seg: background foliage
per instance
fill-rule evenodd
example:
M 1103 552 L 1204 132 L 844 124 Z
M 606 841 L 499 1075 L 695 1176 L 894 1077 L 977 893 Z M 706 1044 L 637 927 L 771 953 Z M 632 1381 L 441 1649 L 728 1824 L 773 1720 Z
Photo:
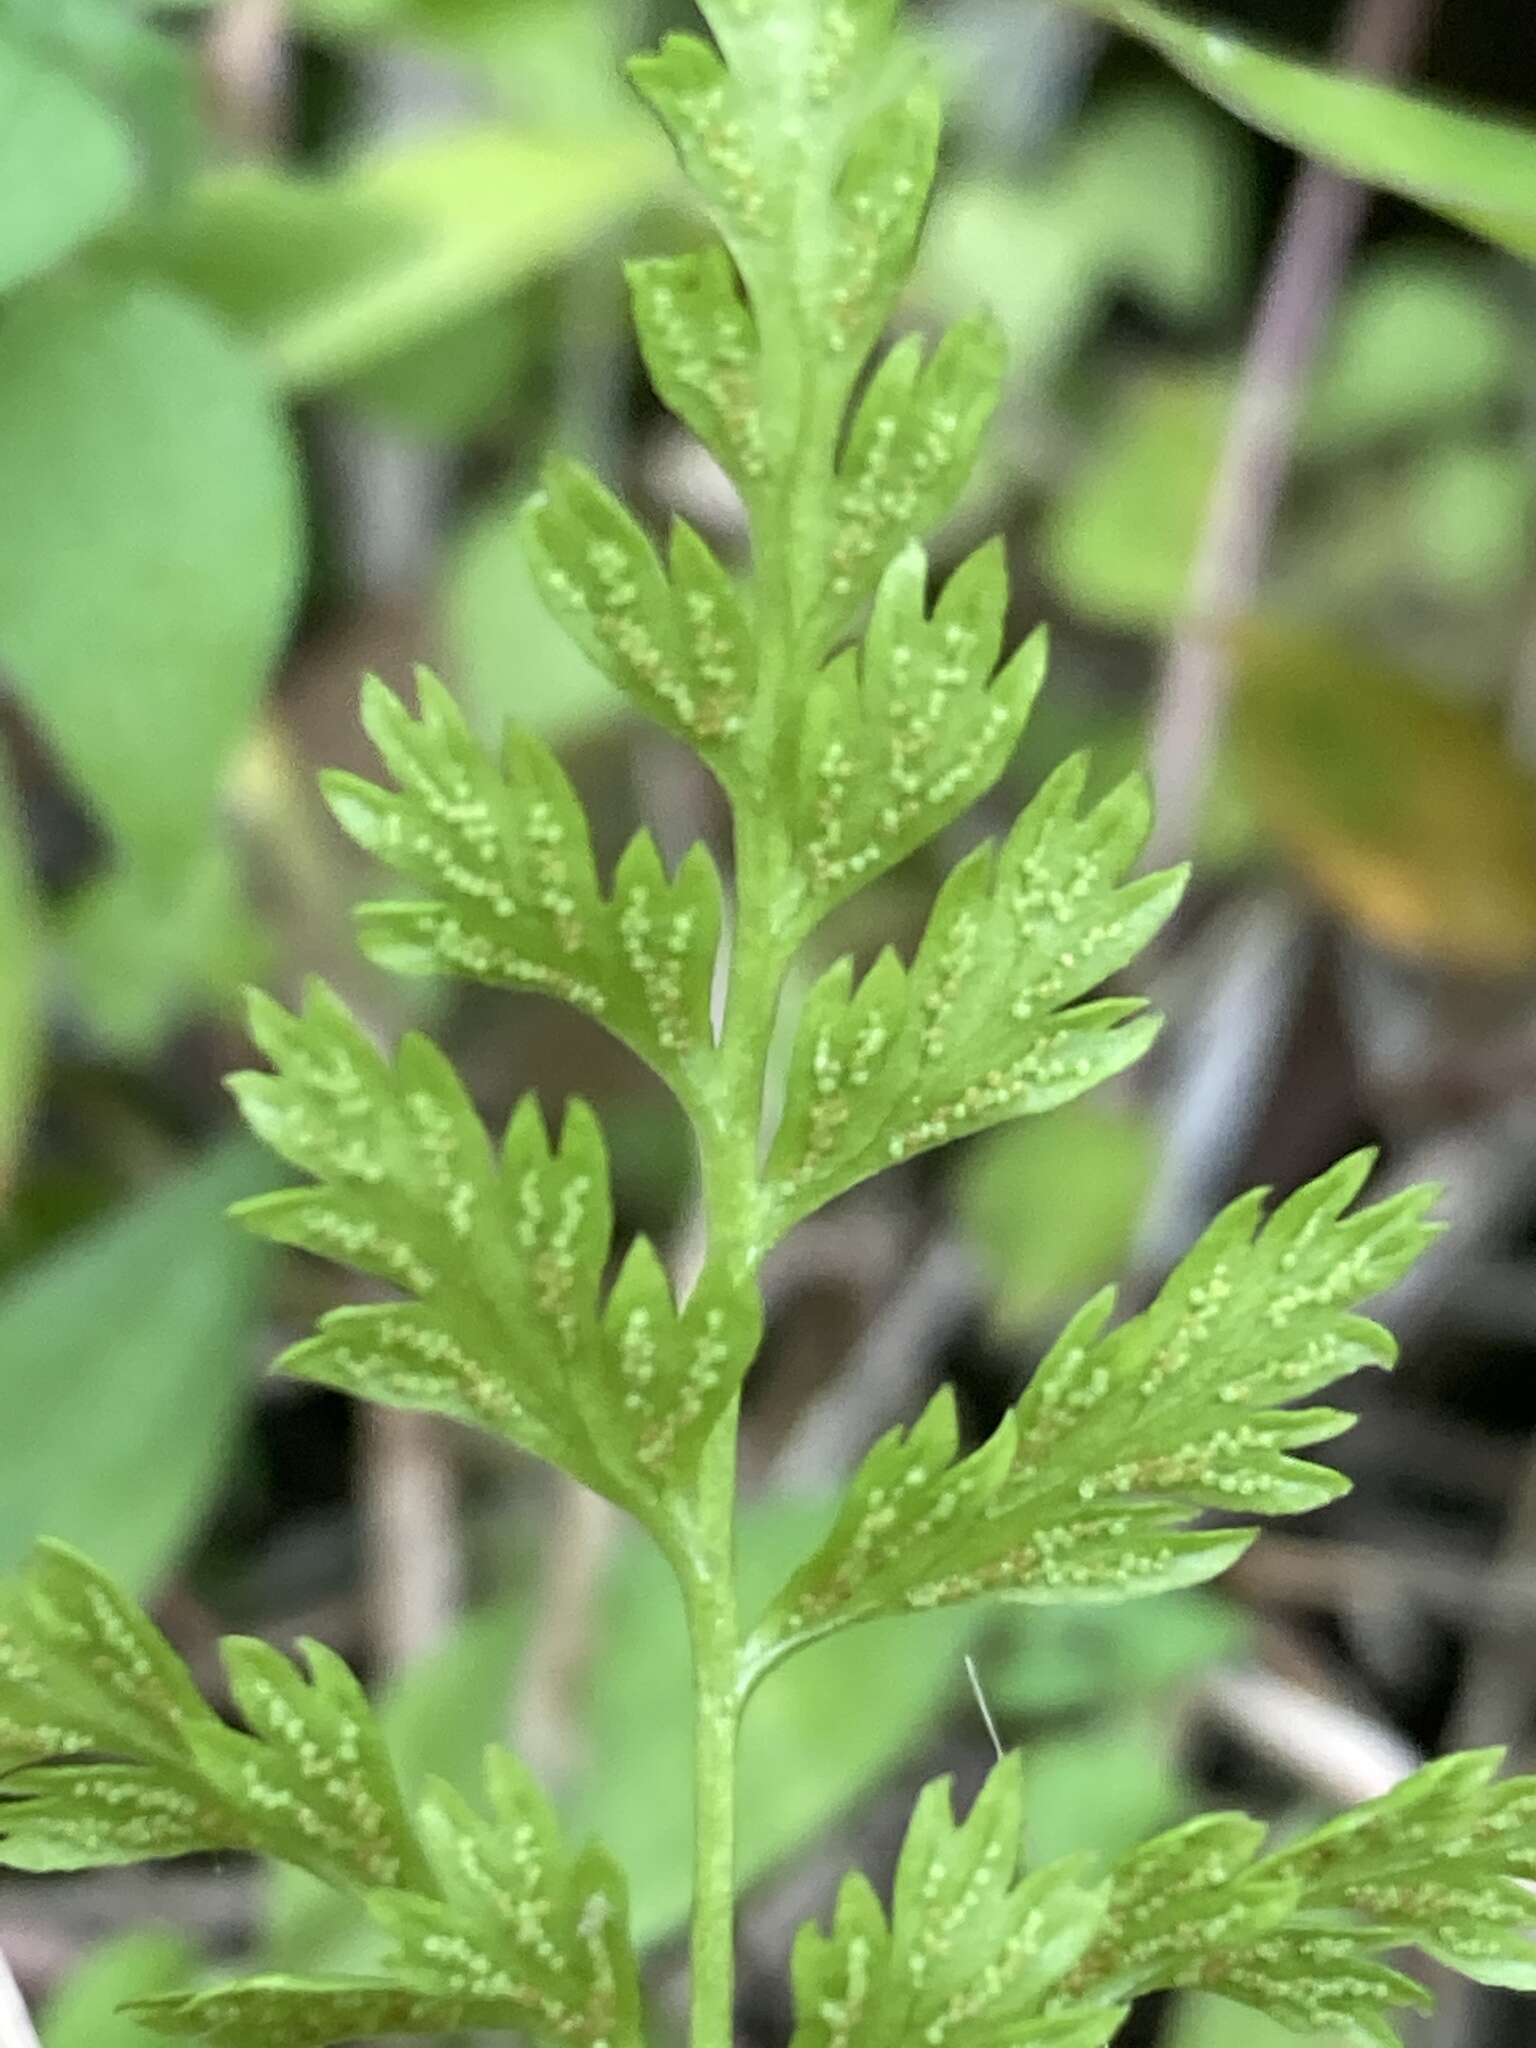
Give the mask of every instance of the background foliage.
M 665 151 L 617 78 L 616 56 L 668 24 L 636 0 L 263 0 L 139 9 L 117 0 L 0 0 L 0 469 L 13 510 L 1 559 L 0 1371 L 7 1394 L 0 1542 L 9 1565 L 44 1527 L 109 1561 L 197 1664 L 220 1629 L 325 1636 L 377 1678 L 408 1772 L 473 1786 L 483 1740 L 513 1725 L 571 1811 L 624 1855 L 665 2011 L 688 1853 L 680 1621 L 660 1569 L 548 1478 L 443 1426 L 371 1419 L 261 1369 L 340 1294 L 331 1270 L 254 1247 L 217 1216 L 271 1172 L 234 1140 L 218 1076 L 244 1060 L 236 990 L 249 977 L 292 995 L 318 969 L 388 1038 L 430 1012 L 493 1117 L 526 1088 L 594 1095 L 612 1134 L 623 1223 L 685 1237 L 690 1173 L 682 1131 L 639 1064 L 535 999 L 406 989 L 354 964 L 347 909 L 371 878 L 309 793 L 316 766 L 370 767 L 354 726 L 357 675 L 434 658 L 483 734 L 511 713 L 556 745 L 601 826 L 604 871 L 643 812 L 677 840 L 723 836 L 712 796 L 668 744 L 640 731 L 539 607 L 515 521 L 549 447 L 579 450 L 658 519 L 680 509 L 726 554 L 740 538 L 730 491 L 645 399 L 625 330 L 614 252 L 677 247 L 684 201 Z M 996 810 L 1006 819 L 1068 744 L 1091 741 L 1104 785 L 1136 756 L 1164 642 L 1177 620 L 1294 142 L 1387 186 L 1345 282 L 1307 402 L 1259 610 L 1235 637 L 1235 712 L 1199 833 L 1200 883 L 1155 993 L 1173 1028 L 1135 1084 L 859 1192 L 770 1269 L 771 1350 L 747 1420 L 748 1476 L 805 1497 L 756 1517 L 742 1570 L 775 1584 L 868 1442 L 953 1375 L 975 1432 L 1001 1418 L 1064 1312 L 1129 1263 L 1151 1287 L 1226 1194 L 1258 1178 L 1289 1188 L 1357 1140 L 1383 1141 L 1392 1178 L 1446 1177 L 1458 1230 L 1386 1317 L 1409 1336 L 1405 1369 L 1338 1452 L 1357 1494 L 1242 1568 L 1230 1596 L 976 1628 L 963 1612 L 820 1645 L 765 1686 L 745 1730 L 746 1993 L 754 2030 L 773 2038 L 786 1933 L 851 1861 L 887 1871 L 914 1784 L 951 1764 L 976 1783 L 988 1752 L 963 1676 L 969 1648 L 1009 1738 L 1025 1740 L 1032 1851 L 1118 1850 L 1212 1798 L 1256 1806 L 1286 1826 L 1448 1742 L 1531 1739 L 1526 1480 L 1536 1142 L 1530 1059 L 1536 920 L 1532 475 L 1536 142 L 1517 123 L 1536 95 L 1511 12 L 1447 10 L 1427 72 L 1493 111 L 1454 116 L 1324 77 L 1134 0 L 1094 11 L 948 0 L 920 17 L 956 101 L 950 161 L 906 314 L 921 327 L 990 301 L 1011 345 L 1003 427 L 942 551 L 946 569 L 999 524 L 1019 586 L 1017 629 L 1053 620 L 1054 678 Z M 143 2040 L 111 2007 L 186 1976 L 166 1920 L 289 1969 L 355 1963 L 302 1879 L 263 1891 L 229 1858 L 207 1871 L 0 1888 L 0 1942 L 46 2010 L 46 2048 Z M 971 821 L 833 928 L 836 949 L 904 942 Z M 1146 2018 L 1166 2043 L 1204 2048 L 1224 2025 L 1191 2000 Z M 1254 3 L 1236 26 L 1324 45 L 1331 19 Z M 1491 1997 L 1447 2041 L 1514 2039 Z

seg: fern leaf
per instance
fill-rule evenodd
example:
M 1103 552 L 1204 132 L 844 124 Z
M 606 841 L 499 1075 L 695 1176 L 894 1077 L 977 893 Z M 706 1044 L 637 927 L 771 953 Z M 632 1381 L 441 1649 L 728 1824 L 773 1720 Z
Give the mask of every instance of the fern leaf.
M 629 1937 L 624 1882 L 612 1860 L 595 1848 L 572 1853 L 562 1839 L 549 1804 L 527 1773 L 503 1751 L 487 1757 L 488 1822 L 443 1785 L 428 1791 L 419 1822 L 431 1866 L 431 1888 L 376 1890 L 365 1903 L 395 1944 L 375 1978 L 310 1980 L 258 1977 L 199 1992 L 143 2001 L 132 2009 L 162 2032 L 253 2048 L 315 2048 L 361 2035 L 439 2033 L 465 2028 L 508 2029 L 569 2048 L 638 2048 L 641 2036 L 638 1976 Z
M 1492 1749 L 1455 1755 L 1424 1767 L 1386 1796 L 1353 1809 L 1271 1859 L 1274 1866 L 1297 1879 L 1309 1908 L 1319 1911 L 1349 1910 L 1381 1924 L 1450 1967 L 1486 1985 L 1536 1992 L 1536 1912 L 1528 1886 L 1536 1877 L 1536 1777 L 1496 1780 L 1505 1753 Z
M 415 1299 L 339 1309 L 278 1362 L 284 1371 L 372 1399 L 443 1413 L 493 1432 L 558 1466 L 656 1523 L 711 1426 L 733 1395 L 758 1340 L 760 1304 L 751 1282 L 710 1265 L 681 1309 L 648 1247 L 635 1247 L 606 1307 L 601 1290 L 612 1243 L 612 1203 L 605 1146 L 591 1113 L 574 1103 L 554 1144 L 532 1098 L 519 1106 L 498 1155 L 451 1067 L 426 1039 L 408 1036 L 391 1066 L 332 994 L 317 984 L 299 1017 L 260 996 L 253 1001 L 251 1030 L 277 1071 L 237 1075 L 231 1084 L 255 1132 L 319 1184 L 254 1199 L 236 1211 L 252 1229 L 389 1280 Z
M 761 1669 L 799 1641 L 866 1617 L 963 1601 L 990 1593 L 1038 1603 L 1118 1598 L 1201 1582 L 1222 1570 L 1252 1541 L 1252 1530 L 1190 1528 L 1200 1508 L 1283 1514 L 1306 1510 L 1346 1489 L 1338 1474 L 1291 1454 L 1336 1435 L 1353 1420 L 1335 1409 L 1285 1407 L 1365 1365 L 1390 1365 L 1395 1352 L 1387 1332 L 1353 1311 L 1400 1276 L 1437 1232 L 1422 1217 L 1436 1190 L 1421 1187 L 1345 1215 L 1371 1167 L 1365 1152 L 1344 1161 L 1280 1205 L 1260 1229 L 1262 1191 L 1234 1203 L 1201 1238 L 1146 1310 L 1111 1330 L 1112 1291 L 1086 1306 L 1050 1350 L 1016 1408 L 983 1448 L 959 1458 L 952 1396 L 942 1391 L 911 1431 L 893 1430 L 875 1446 L 856 1476 L 830 1536 L 775 1603 L 748 1656 Z
M 331 1883 L 356 1889 L 426 1882 L 427 1868 L 366 1700 L 346 1667 L 320 1644 L 307 1644 L 308 1678 L 264 1644 L 236 1638 L 222 1646 L 233 1695 L 248 1731 L 227 1727 L 209 1710 L 164 1638 L 104 1573 L 61 1544 L 43 1544 L 0 1610 L 0 1743 L 7 1768 L 0 1805 L 0 1863 L 27 1870 L 79 1869 L 206 1850 L 255 1850 L 298 1865 Z
M 548 607 L 589 654 L 642 709 L 710 761 L 728 785 L 737 780 L 741 741 L 751 710 L 757 651 L 741 591 L 697 534 L 683 521 L 674 522 L 667 564 L 620 501 L 579 465 L 552 463 L 523 518 L 523 535 L 528 561 Z
M 879 365 L 853 415 L 836 473 L 826 583 L 813 637 L 818 647 L 834 639 L 873 591 L 885 565 L 896 559 L 907 545 L 940 524 L 954 506 L 973 467 L 983 433 L 996 408 L 1005 368 L 1004 341 L 995 321 L 981 316 L 950 329 L 925 362 L 921 340 L 908 336 L 894 346 Z
M 885 962 L 869 990 L 830 982 L 799 1022 L 791 1055 L 791 1109 L 773 1143 L 766 1169 L 768 1228 L 773 1236 L 859 1181 L 915 1154 L 1018 1116 L 1058 1106 L 1126 1067 L 1146 1050 L 1158 1027 L 1135 999 L 1078 1000 L 1140 951 L 1171 913 L 1184 883 L 1180 871 L 1120 882 L 1146 836 L 1148 817 L 1145 789 L 1135 778 L 1079 816 L 1086 764 L 1078 758 L 1049 779 L 1000 848 L 983 845 L 959 864 L 940 893 L 915 959 L 900 981 Z M 808 1074 L 818 1077 L 812 1104 L 794 1096 Z
M 657 395 L 707 446 L 744 495 L 750 494 L 767 472 L 760 389 L 760 347 L 755 320 L 744 300 L 727 250 L 717 243 L 695 254 L 633 262 L 627 268 L 633 313 L 642 353 Z
M 364 723 L 398 787 L 389 790 L 339 770 L 324 777 L 326 795 L 343 828 L 367 851 L 432 894 L 419 900 L 366 904 L 358 918 L 361 945 L 378 964 L 409 974 L 446 973 L 557 997 L 592 1015 L 632 1047 L 688 1102 L 694 1067 L 711 1048 L 710 996 L 722 922 L 720 880 L 704 848 L 696 846 L 670 878 L 649 835 L 640 834 L 619 863 L 609 894 L 600 887 L 585 818 L 569 781 L 546 746 L 525 734 L 509 731 L 499 771 L 467 728 L 455 704 L 427 672 L 418 673 L 419 716 L 415 718 L 376 678 L 364 688 Z
M 1263 1826 L 1238 1815 L 1209 1816 L 1158 1838 L 1123 1857 L 1112 1872 L 1108 1902 L 1095 1939 L 1063 1978 L 1054 1998 L 1064 2012 L 1081 1999 L 1132 1998 L 1156 1990 L 1198 1988 L 1244 2003 L 1308 2035 L 1324 2033 L 1369 2048 L 1401 2048 L 1391 2012 L 1434 2006 L 1425 1988 L 1384 1959 L 1396 1951 L 1415 1947 L 1482 1983 L 1524 1990 L 1536 1989 L 1536 1948 L 1529 1883 L 1536 1874 L 1536 1777 L 1496 1780 L 1502 1751 L 1458 1755 L 1426 1766 L 1393 1790 L 1262 1859 Z
M 1018 1871 L 1022 1831 L 1022 1790 L 1017 1758 L 1008 1758 L 994 1769 L 963 1823 L 955 1824 L 948 1780 L 934 1781 L 921 1794 L 900 1857 L 889 1920 L 867 1882 L 855 1873 L 843 1883 L 830 1936 L 809 1925 L 796 1938 L 793 1966 L 797 2019 L 792 2048 L 1010 2048 L 1103 2048 L 1124 2017 L 1124 2007 L 1106 2003 L 1067 2015 L 1046 2012 L 1052 1991 L 1090 1945 L 1102 1915 L 1107 1892 L 1083 1887 L 1073 1866 L 1023 1878 Z
M 928 617 L 926 605 L 927 559 L 914 543 L 895 559 L 881 580 L 863 650 L 836 660 L 806 695 L 799 734 L 799 773 L 789 816 L 796 860 L 804 878 L 810 922 L 908 856 L 994 784 L 1013 753 L 1044 674 L 1044 636 L 1025 644 L 993 682 L 1003 637 L 1008 582 L 1000 542 L 981 549 L 953 574 Z

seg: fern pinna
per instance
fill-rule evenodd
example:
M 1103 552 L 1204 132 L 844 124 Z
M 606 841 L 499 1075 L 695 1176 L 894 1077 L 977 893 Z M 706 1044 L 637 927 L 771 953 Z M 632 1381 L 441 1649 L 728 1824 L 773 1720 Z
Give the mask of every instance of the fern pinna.
M 422 1037 L 386 1057 L 324 987 L 296 1015 L 259 998 L 251 1026 L 271 1069 L 235 1080 L 246 1118 L 307 1182 L 243 1205 L 248 1227 L 375 1277 L 391 1294 L 329 1315 L 281 1368 L 364 1398 L 446 1413 L 549 1461 L 630 1511 L 671 1561 L 688 1612 L 696 1677 L 694 2048 L 732 2040 L 733 1798 L 738 1721 L 750 1690 L 806 1642 L 866 1619 L 985 1597 L 1056 1603 L 1152 1594 L 1214 1577 L 1253 1539 L 1230 1515 L 1304 1511 L 1344 1485 L 1304 1453 L 1350 1419 L 1300 1401 L 1393 1348 L 1359 1305 L 1399 1277 L 1430 1237 L 1424 1191 L 1356 1207 L 1370 1162 L 1351 1158 L 1267 1214 L 1257 1194 L 1226 1210 L 1141 1311 L 1117 1323 L 1109 1294 L 1076 1315 L 990 1439 L 963 1448 L 948 1394 L 870 1449 L 827 1536 L 760 1616 L 737 1615 L 731 1573 L 738 1394 L 760 1339 L 759 1267 L 784 1232 L 858 1182 L 931 1147 L 1063 1103 L 1135 1061 L 1157 1029 L 1135 997 L 1097 997 L 1171 914 L 1183 877 L 1131 874 L 1149 822 L 1139 780 L 1088 804 L 1081 761 L 1052 774 L 1009 832 L 953 868 L 912 957 L 829 965 L 800 1001 L 771 1118 L 768 1053 L 792 964 L 833 910 L 930 840 L 1002 775 L 1045 667 L 1038 638 L 1005 660 L 1002 549 L 983 546 L 936 588 L 920 540 L 955 504 L 998 394 L 1003 356 L 987 320 L 877 351 L 908 271 L 934 171 L 940 116 L 932 79 L 879 0 L 707 0 L 714 42 L 677 34 L 632 67 L 715 224 L 699 248 L 630 267 L 638 336 L 656 388 L 734 480 L 751 525 L 751 570 L 737 573 L 681 520 L 661 548 L 595 477 L 558 462 L 526 512 L 526 547 L 550 607 L 636 705 L 704 758 L 728 796 L 735 831 L 731 898 L 702 846 L 671 872 L 643 832 L 604 877 L 573 787 L 544 745 L 515 731 L 492 760 L 430 676 L 410 706 L 370 683 L 362 711 L 388 780 L 328 779 L 340 823 L 402 883 L 361 915 L 362 946 L 385 967 L 540 992 L 598 1018 L 662 1076 L 696 1134 L 708 1249 L 684 1299 L 644 1240 L 609 1275 L 613 1205 L 602 1133 L 579 1103 L 552 1130 L 530 1100 L 493 1143 L 449 1063 Z M 224 1645 L 236 1727 L 209 1709 L 155 1627 L 86 1559 L 49 1544 L 7 1596 L 0 1628 L 0 1855 L 17 1869 L 62 1870 L 205 1850 L 251 1851 L 298 1866 L 340 1891 L 388 1940 L 380 1971 L 360 1978 L 247 1978 L 139 2004 L 150 2033 L 272 2048 L 473 2027 L 578 2048 L 638 2043 L 643 2009 L 621 1873 L 601 1847 L 572 1848 L 529 1773 L 495 1749 L 477 1807 L 438 1785 L 411 1811 L 356 1680 L 319 1645 L 301 1669 L 257 1642 Z M 1195 1986 L 1354 2043 L 1395 2043 L 1391 2012 L 1425 1996 L 1386 1956 L 1414 1946 L 1487 1984 L 1536 1985 L 1525 1883 L 1536 1875 L 1536 1780 L 1502 1781 L 1486 1753 L 1433 1764 L 1387 1798 L 1277 1847 L 1241 1815 L 1203 1817 L 1119 1859 L 1020 1869 L 1021 1776 L 1005 1759 L 961 1822 L 942 1783 L 918 1800 L 888 1905 L 851 1876 L 828 1931 L 804 1929 L 795 1947 L 796 2048 L 1100 2048 L 1144 1993 Z

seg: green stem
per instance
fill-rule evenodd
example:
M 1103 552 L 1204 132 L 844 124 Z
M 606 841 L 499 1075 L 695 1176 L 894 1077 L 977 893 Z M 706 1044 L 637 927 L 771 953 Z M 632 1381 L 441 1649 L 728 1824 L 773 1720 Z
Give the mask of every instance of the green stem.
M 695 1851 L 692 1932 L 692 2048 L 731 2048 L 734 2034 L 734 1941 L 736 1758 L 739 1711 L 737 1683 L 737 1622 L 734 1585 L 734 1501 L 738 1411 L 734 1403 L 717 1427 L 705 1453 L 698 1502 L 698 1548 L 685 1587 L 695 1680 Z

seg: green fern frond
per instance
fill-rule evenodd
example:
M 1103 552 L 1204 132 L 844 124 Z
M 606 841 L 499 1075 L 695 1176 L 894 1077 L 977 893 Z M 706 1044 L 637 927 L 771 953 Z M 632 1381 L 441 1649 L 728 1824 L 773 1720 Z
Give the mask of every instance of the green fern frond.
M 1404 1272 L 1437 1231 L 1422 1219 L 1436 1191 L 1422 1187 L 1345 1215 L 1370 1170 L 1370 1153 L 1347 1159 L 1282 1203 L 1261 1227 L 1262 1190 L 1236 1201 L 1205 1233 L 1145 1310 L 1112 1330 L 1113 1291 L 1101 1294 L 1075 1317 L 1046 1356 L 1018 1405 L 983 1448 L 959 1458 L 953 1396 L 941 1391 L 911 1431 L 893 1430 L 868 1454 L 827 1540 L 770 1609 L 747 1654 L 755 1673 L 799 1643 L 870 1616 L 965 1601 L 988 1593 L 1037 1602 L 1115 1599 L 1198 1583 L 1222 1571 L 1252 1541 L 1252 1529 L 1191 1529 L 1200 1508 L 1271 1514 L 1299 1513 L 1336 1497 L 1347 1486 L 1337 1473 L 1291 1454 L 1335 1436 L 1354 1420 L 1337 1409 L 1285 1407 L 1365 1365 L 1390 1366 L 1395 1351 L 1389 1334 L 1354 1311 Z
M 606 1149 L 594 1118 L 573 1102 L 553 1143 L 536 1102 L 523 1101 L 497 1152 L 451 1067 L 426 1038 L 408 1036 L 390 1064 L 333 994 L 316 984 L 300 1017 L 259 996 L 252 1003 L 252 1032 L 277 1071 L 237 1075 L 231 1083 L 249 1123 L 275 1151 L 316 1177 L 318 1185 L 255 1198 L 236 1211 L 251 1229 L 388 1280 L 415 1299 L 339 1309 L 278 1362 L 284 1371 L 375 1400 L 447 1414 L 504 1436 L 663 1527 L 715 1420 L 731 1400 L 759 1338 L 759 1300 L 751 1282 L 711 1261 L 681 1307 L 648 1244 L 635 1244 L 607 1298 L 603 1297 L 614 1223 Z
M 234 1637 L 222 1645 L 231 1693 L 247 1731 L 227 1727 L 206 1705 L 163 1636 L 105 1573 L 62 1544 L 46 1543 L 0 1607 L 0 1864 L 33 1871 L 71 1870 L 214 1850 L 252 1850 L 298 1865 L 334 1885 L 357 1890 L 428 1883 L 425 1854 L 407 1818 L 392 1767 L 362 1690 L 341 1661 L 320 1644 L 303 1644 L 308 1678 L 266 1644 Z
M 793 1966 L 797 2020 L 791 2048 L 1010 2048 L 1103 2048 L 1126 2014 L 1112 2002 L 1066 2015 L 1047 2012 L 1051 1993 L 1087 1950 L 1102 1920 L 1108 1889 L 1085 1886 L 1077 1865 L 1023 1877 L 1018 1869 L 1022 1842 L 1022 1776 L 1016 1756 L 997 1765 L 961 1824 L 954 1820 L 949 1781 L 934 1781 L 921 1794 L 901 1852 L 889 1920 L 866 1879 L 854 1874 L 843 1883 L 830 1936 L 808 1925 L 797 1936 Z

